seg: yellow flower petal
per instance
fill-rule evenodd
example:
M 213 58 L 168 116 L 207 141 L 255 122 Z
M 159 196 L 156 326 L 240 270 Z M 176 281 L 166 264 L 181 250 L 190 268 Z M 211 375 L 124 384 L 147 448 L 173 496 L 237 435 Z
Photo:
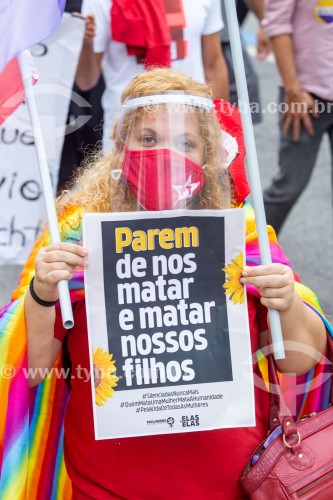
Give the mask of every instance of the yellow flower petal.
M 110 397 L 112 397 L 114 391 L 113 387 L 116 387 L 119 378 L 112 373 L 116 371 L 115 361 L 112 359 L 113 355 L 105 351 L 100 347 L 93 351 L 94 380 L 95 384 L 95 401 L 97 405 L 102 406 L 105 404 Z
M 239 289 L 234 292 L 231 297 L 232 299 L 235 304 L 242 304 L 244 301 L 244 288 L 240 289 Z
M 244 287 L 240 280 L 242 275 L 244 260 L 243 253 L 239 253 L 234 260 L 233 258 L 231 262 L 226 267 L 222 268 L 226 275 L 226 282 L 222 285 L 225 290 L 225 294 L 230 296 L 230 300 L 232 300 L 234 304 L 242 304 L 244 301 Z

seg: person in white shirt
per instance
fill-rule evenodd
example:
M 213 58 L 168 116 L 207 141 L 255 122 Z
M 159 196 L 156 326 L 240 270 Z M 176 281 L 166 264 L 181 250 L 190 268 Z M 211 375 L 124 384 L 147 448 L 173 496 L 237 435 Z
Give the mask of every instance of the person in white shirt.
M 112 0 L 84 0 L 81 12 L 87 16 L 87 34 L 84 41 L 76 76 L 76 83 L 81 90 L 88 90 L 94 87 L 103 71 L 106 87 L 102 100 L 104 115 L 103 150 L 109 149 L 112 126 L 120 110 L 120 97 L 122 89 L 136 75 L 144 71 L 144 65 L 137 63 L 136 55 L 128 55 L 126 45 L 113 40 L 111 34 L 111 24 L 110 15 Z M 215 98 L 229 99 L 228 74 L 226 64 L 220 47 L 220 32 L 223 26 L 221 11 L 220 0 L 196 0 L 195 5 L 192 0 L 182 0 L 186 23 L 184 31 L 184 38 L 188 43 L 188 55 L 183 59 L 172 61 L 172 68 L 181 71 L 202 82 L 206 81 L 212 85 Z

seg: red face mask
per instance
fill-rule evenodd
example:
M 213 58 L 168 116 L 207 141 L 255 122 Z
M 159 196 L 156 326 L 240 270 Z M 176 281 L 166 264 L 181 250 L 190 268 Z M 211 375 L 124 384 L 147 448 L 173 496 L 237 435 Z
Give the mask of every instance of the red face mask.
M 166 210 L 181 208 L 185 207 L 191 200 L 202 188 L 204 184 L 204 179 L 203 168 L 186 157 L 168 149 L 154 149 L 150 150 L 126 150 L 122 171 L 122 174 L 131 190 L 133 191 L 142 207 L 149 211 Z

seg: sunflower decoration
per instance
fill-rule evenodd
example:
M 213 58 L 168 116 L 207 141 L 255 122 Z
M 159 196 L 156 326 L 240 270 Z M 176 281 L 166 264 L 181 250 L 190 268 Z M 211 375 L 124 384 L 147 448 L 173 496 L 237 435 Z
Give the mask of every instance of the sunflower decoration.
M 243 267 L 244 257 L 243 253 L 239 253 L 235 259 L 232 259 L 231 263 L 224 267 L 223 270 L 227 276 L 226 281 L 223 285 L 223 288 L 225 288 L 225 294 L 230 296 L 230 300 L 232 300 L 234 304 L 244 304 L 244 286 L 240 280 L 242 275 Z
M 117 385 L 119 378 L 113 374 L 116 370 L 115 363 L 112 359 L 112 354 L 105 351 L 99 346 L 95 351 L 93 348 L 93 369 L 95 393 L 95 401 L 98 406 L 103 406 L 108 399 L 112 397 L 114 390 L 113 388 Z

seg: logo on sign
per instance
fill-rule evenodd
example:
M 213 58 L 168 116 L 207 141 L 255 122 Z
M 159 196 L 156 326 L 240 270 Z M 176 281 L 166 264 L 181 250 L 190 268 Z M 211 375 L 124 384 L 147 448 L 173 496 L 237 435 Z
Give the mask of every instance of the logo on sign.
M 168 425 L 172 428 L 175 422 L 174 418 L 173 417 L 169 417 L 167 420 Z
M 199 419 L 199 415 L 192 415 L 190 416 L 182 416 L 181 421 L 183 427 L 190 427 L 199 426 L 200 424 Z

